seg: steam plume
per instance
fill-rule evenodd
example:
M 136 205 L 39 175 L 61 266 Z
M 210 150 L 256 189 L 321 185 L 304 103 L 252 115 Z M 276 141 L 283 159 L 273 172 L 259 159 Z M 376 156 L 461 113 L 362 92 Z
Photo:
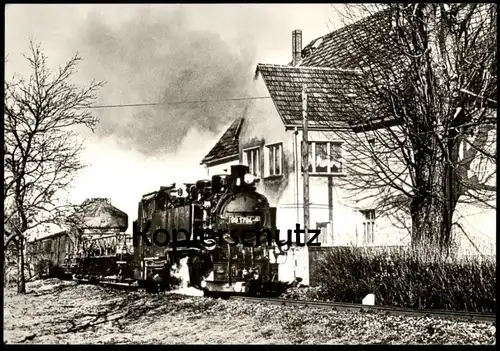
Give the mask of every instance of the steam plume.
M 204 31 L 191 29 L 184 7 L 168 6 L 159 12 L 150 7 L 140 6 L 130 19 L 113 24 L 100 12 L 93 10 L 80 30 L 80 39 L 86 49 L 85 56 L 92 57 L 93 70 L 100 70 L 99 77 L 105 77 L 108 83 L 101 95 L 101 103 L 165 102 L 193 100 L 208 100 L 246 96 L 251 80 L 247 76 L 251 71 L 255 56 L 255 45 L 234 46 L 221 39 L 219 35 L 209 29 Z M 222 127 L 241 114 L 245 101 L 164 105 L 149 107 L 105 109 L 98 111 L 101 121 L 96 132 L 98 136 L 112 136 L 123 148 L 132 148 L 147 156 L 177 151 L 181 142 L 191 128 L 195 128 L 202 132 L 219 133 Z

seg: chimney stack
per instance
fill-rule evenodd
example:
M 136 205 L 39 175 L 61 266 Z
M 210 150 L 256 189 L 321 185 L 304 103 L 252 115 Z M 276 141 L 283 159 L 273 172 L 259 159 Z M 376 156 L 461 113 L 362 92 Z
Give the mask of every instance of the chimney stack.
M 292 65 L 295 66 L 299 63 L 301 59 L 302 45 L 302 31 L 300 30 L 294 30 L 292 33 Z

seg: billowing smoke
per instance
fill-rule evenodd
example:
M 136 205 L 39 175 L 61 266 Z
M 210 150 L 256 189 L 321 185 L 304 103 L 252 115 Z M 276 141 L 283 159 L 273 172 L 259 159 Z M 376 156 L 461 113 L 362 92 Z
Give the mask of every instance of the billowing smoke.
M 290 58 L 290 36 L 293 29 L 318 25 L 318 13 L 324 16 L 326 9 L 303 4 L 299 9 L 289 5 L 272 6 L 265 4 L 245 5 L 237 4 L 177 5 L 173 4 L 25 5 L 10 5 L 6 13 L 6 51 L 9 55 L 9 77 L 13 70 L 28 76 L 29 70 L 20 53 L 26 51 L 30 36 L 40 41 L 47 54 L 51 68 L 56 69 L 77 51 L 83 56 L 73 83 L 81 87 L 92 79 L 108 81 L 99 94 L 98 105 L 167 102 L 193 100 L 214 100 L 231 97 L 254 96 L 253 76 L 257 62 L 286 63 Z M 206 177 L 207 173 L 198 163 L 210 150 L 226 127 L 244 112 L 247 101 L 220 102 L 96 109 L 92 111 L 100 120 L 94 136 L 84 130 L 78 131 L 85 140 L 84 162 L 92 165 L 79 174 L 68 196 L 70 202 L 79 203 L 90 197 L 111 197 L 112 204 L 129 214 L 129 234 L 137 214 L 137 204 L 142 195 L 174 182 L 192 182 Z M 318 35 L 325 33 L 322 27 Z
M 101 5 L 87 8 L 86 19 L 80 22 L 71 42 L 77 43 L 84 60 L 79 71 L 85 74 L 84 81 L 94 78 L 106 80 L 107 85 L 100 91 L 98 105 L 213 100 L 251 95 L 252 77 L 257 58 L 254 38 L 244 36 L 245 26 L 227 28 L 227 32 L 211 27 L 213 22 L 207 19 L 220 9 L 183 5 Z M 87 137 L 85 157 L 92 165 L 75 185 L 73 201 L 79 202 L 90 196 L 112 197 L 113 205 L 129 214 L 129 233 L 137 213 L 137 204 L 142 195 L 174 182 L 193 182 L 206 176 L 206 171 L 198 164 L 211 149 L 226 126 L 243 113 L 247 101 L 237 101 L 129 107 L 95 109 L 94 113 L 100 120 L 94 135 Z
M 255 47 L 248 38 L 243 45 L 235 40 L 231 41 L 224 40 L 214 31 L 193 29 L 185 8 L 174 6 L 153 7 L 139 6 L 129 18 L 115 23 L 109 20 L 110 14 L 95 10 L 90 12 L 88 19 L 79 30 L 79 39 L 85 49 L 85 57 L 90 57 L 96 76 L 105 77 L 107 84 L 100 95 L 100 104 L 116 103 L 120 104 L 154 102 L 175 102 L 191 100 L 214 100 L 231 97 L 247 96 L 255 57 Z M 212 103 L 170 104 L 148 107 L 111 108 L 99 110 L 100 123 L 96 131 L 98 137 L 110 136 L 119 143 L 120 148 L 132 149 L 148 156 L 177 151 L 183 139 L 192 128 L 213 134 L 220 133 L 222 127 L 241 115 L 246 102 L 210 102 Z

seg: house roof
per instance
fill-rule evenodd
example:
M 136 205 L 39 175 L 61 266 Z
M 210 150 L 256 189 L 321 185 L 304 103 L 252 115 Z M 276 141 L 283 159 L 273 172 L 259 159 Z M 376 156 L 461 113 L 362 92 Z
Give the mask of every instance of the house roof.
M 314 40 L 304 47 L 301 54 L 302 58 L 298 66 L 308 66 L 338 68 L 353 69 L 363 66 L 366 50 L 370 49 L 370 56 L 372 57 L 374 53 L 382 55 L 385 50 L 381 50 L 379 43 L 381 37 L 389 35 L 391 28 L 390 23 L 392 22 L 386 17 L 390 16 L 389 10 L 383 10 L 325 35 Z
M 356 115 L 354 106 L 362 103 L 363 95 L 360 91 L 356 92 L 356 88 L 362 80 L 362 72 L 357 70 L 364 66 L 363 60 L 368 52 L 372 58 L 375 53 L 387 61 L 386 55 L 378 43 L 382 42 L 379 37 L 388 34 L 391 22 L 387 20 L 388 10 L 383 10 L 316 39 L 304 47 L 301 54 L 301 61 L 295 66 L 289 65 L 268 65 L 258 64 L 257 70 L 262 76 L 279 113 L 285 125 L 302 125 L 302 103 L 301 92 L 303 84 L 307 84 L 308 107 L 308 116 L 310 123 L 310 127 L 341 128 L 356 124 L 367 116 L 360 117 Z M 385 117 L 376 116 L 373 121 L 384 121 Z M 381 111 L 379 106 L 372 106 L 374 110 Z
M 353 56 L 349 51 L 356 47 L 353 43 L 346 45 L 346 40 L 352 31 L 361 33 L 356 37 L 365 38 L 369 35 L 373 35 L 372 29 L 367 32 L 365 28 L 366 22 L 379 21 L 380 13 L 347 26 L 314 40 L 302 50 L 302 60 L 298 67 L 282 65 L 270 65 L 258 64 L 257 70 L 262 76 L 278 111 L 285 125 L 302 125 L 302 86 L 305 82 L 308 87 L 308 115 L 310 125 L 329 128 L 346 126 L 347 109 L 344 103 L 334 97 L 339 95 L 339 90 L 355 77 L 356 72 L 331 68 L 350 68 L 357 67 L 358 61 L 354 62 L 345 58 Z M 241 119 L 236 119 L 210 152 L 206 155 L 200 164 L 211 164 L 223 159 L 228 159 L 232 156 L 238 158 L 238 142 L 239 124 Z M 317 66 L 316 68 L 305 66 Z
M 320 127 L 346 127 L 349 115 L 344 103 L 338 98 L 341 94 L 345 94 L 345 90 L 358 75 L 357 71 L 326 68 L 282 66 L 277 65 L 259 64 L 256 73 L 261 75 L 266 85 L 278 111 L 285 125 L 301 125 L 303 120 L 302 111 L 302 85 L 307 84 L 307 112 L 310 125 Z
M 232 123 L 208 154 L 205 156 L 201 162 L 201 164 L 212 164 L 222 160 L 237 159 L 239 155 L 239 143 L 238 143 L 241 126 L 244 120 L 243 116 L 234 120 Z
M 398 74 L 392 74 L 404 71 L 405 61 L 399 52 L 393 48 L 392 43 L 388 38 L 393 35 L 393 26 L 394 16 L 393 9 L 388 8 L 313 40 L 303 48 L 298 67 L 321 67 L 349 69 L 361 69 L 366 72 L 368 76 L 373 75 L 368 79 L 372 82 L 379 79 L 385 85 L 392 82 L 398 87 L 403 88 L 405 84 L 397 79 Z M 491 4 L 485 3 L 462 7 L 458 11 L 457 16 L 462 19 L 470 15 L 470 22 L 480 36 L 487 38 L 490 32 L 487 26 L 489 19 L 488 11 L 492 10 Z M 364 109 L 368 102 L 377 116 L 368 121 L 374 127 L 379 122 L 386 124 L 390 121 L 397 123 L 394 119 L 383 112 L 388 110 L 382 103 L 375 106 L 373 99 L 365 99 Z M 490 107 L 496 108 L 496 89 L 492 89 L 488 100 Z M 357 103 L 362 104 L 363 93 L 360 93 Z M 376 68 L 368 68 L 368 61 L 375 64 Z M 361 90 L 368 85 L 361 83 Z

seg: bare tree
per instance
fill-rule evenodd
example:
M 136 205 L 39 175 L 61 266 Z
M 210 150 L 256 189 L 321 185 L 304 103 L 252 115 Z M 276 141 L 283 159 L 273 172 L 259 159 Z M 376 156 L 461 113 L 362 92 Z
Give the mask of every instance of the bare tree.
M 343 104 L 332 104 L 334 109 L 342 105 L 339 115 L 348 115 L 348 122 L 358 132 L 338 131 L 345 143 L 345 168 L 349 176 L 339 182 L 352 191 L 358 191 L 360 196 L 373 198 L 378 208 L 410 229 L 414 248 L 439 248 L 438 254 L 446 253 L 450 247 L 453 215 L 459 201 L 495 208 L 493 201 L 496 197 L 496 63 L 497 59 L 496 26 L 496 4 L 419 4 L 348 5 L 342 16 L 352 29 L 343 31 L 343 45 L 348 48 L 344 68 L 359 70 L 359 78 L 344 86 L 343 92 L 336 98 Z
M 47 65 L 47 59 L 38 43 L 30 41 L 29 54 L 24 56 L 30 65 L 31 73 L 27 78 L 16 75 L 4 83 L 4 123 L 5 137 L 4 152 L 5 156 L 4 169 L 4 227 L 5 231 L 4 252 L 11 242 L 16 243 L 19 254 L 19 268 L 18 293 L 25 293 L 24 262 L 23 250 L 26 232 L 45 223 L 64 223 L 65 219 L 72 209 L 60 196 L 71 182 L 78 171 L 85 167 L 80 158 L 82 144 L 76 140 L 75 128 L 82 126 L 93 129 L 98 120 L 86 109 L 95 101 L 97 91 L 104 83 L 93 81 L 87 86 L 82 88 L 70 83 L 81 57 L 78 53 L 55 72 L 51 72 Z

